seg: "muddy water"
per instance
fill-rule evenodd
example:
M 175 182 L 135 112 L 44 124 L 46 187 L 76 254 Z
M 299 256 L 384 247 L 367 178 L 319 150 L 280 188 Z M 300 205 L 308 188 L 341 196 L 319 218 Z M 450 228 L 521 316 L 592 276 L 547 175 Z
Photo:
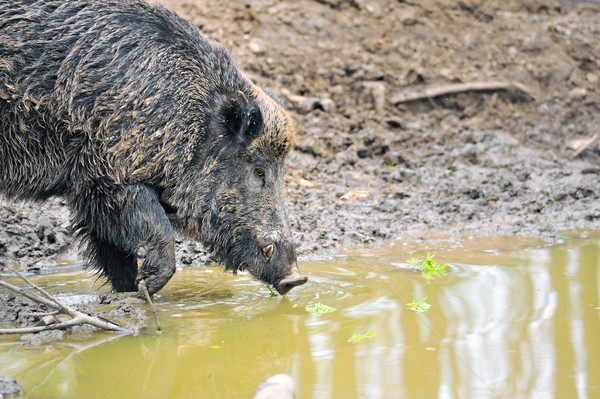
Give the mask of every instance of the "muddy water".
M 0 374 L 17 378 L 30 398 L 250 398 L 256 386 L 267 376 L 282 372 L 292 374 L 297 384 L 297 398 L 529 398 L 533 397 L 600 398 L 600 233 L 576 233 L 548 242 L 519 238 L 459 238 L 436 237 L 399 242 L 377 251 L 351 249 L 337 256 L 300 265 L 311 277 L 310 282 L 285 298 L 269 296 L 268 290 L 247 276 L 230 276 L 215 268 L 186 268 L 179 271 L 158 300 L 164 334 L 156 336 L 150 328 L 136 336 L 122 336 L 99 332 L 37 347 L 23 347 L 17 338 L 0 338 Z M 94 293 L 94 278 L 83 270 L 36 277 L 52 291 L 73 291 L 85 296 Z M 447 275 L 429 283 L 407 261 L 410 257 L 424 258 L 427 251 L 435 253 L 435 261 L 448 263 Z M 334 312 L 318 316 L 307 312 L 304 307 L 318 302 L 338 309 Z M 405 304 L 425 298 L 431 307 L 427 313 L 416 314 Z M 356 343 L 348 342 L 353 334 L 375 334 Z

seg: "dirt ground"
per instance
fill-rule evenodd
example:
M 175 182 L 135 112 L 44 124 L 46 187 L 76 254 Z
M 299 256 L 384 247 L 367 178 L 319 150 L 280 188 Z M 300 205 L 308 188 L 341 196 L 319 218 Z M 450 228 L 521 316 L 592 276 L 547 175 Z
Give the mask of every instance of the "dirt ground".
M 545 236 L 549 241 L 563 230 L 600 228 L 600 139 L 577 154 L 576 147 L 600 132 L 600 18 L 597 5 L 585 4 L 571 6 L 548 0 L 506 1 L 463 0 L 379 1 L 353 0 L 303 0 L 284 2 L 261 0 L 243 2 L 159 0 L 199 27 L 205 34 L 226 45 L 248 75 L 260 85 L 275 91 L 285 100 L 298 128 L 296 149 L 289 159 L 285 195 L 299 254 L 305 257 L 349 245 L 379 245 L 409 232 L 442 231 L 460 233 Z M 42 268 L 53 264 L 58 255 L 78 259 L 77 244 L 73 242 L 68 210 L 59 198 L 44 204 L 16 203 L 0 197 L 0 266 L 15 262 L 22 269 Z M 199 244 L 178 240 L 178 263 L 199 264 L 209 259 Z M 413 96 L 438 88 L 438 96 L 411 100 Z M 465 84 L 489 84 L 488 90 L 470 90 Z

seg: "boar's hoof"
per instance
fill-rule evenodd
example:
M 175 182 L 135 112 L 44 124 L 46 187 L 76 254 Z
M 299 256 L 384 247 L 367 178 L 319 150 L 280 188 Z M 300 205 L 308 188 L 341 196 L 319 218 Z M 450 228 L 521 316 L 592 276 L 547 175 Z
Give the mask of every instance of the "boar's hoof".
M 296 275 L 285 279 L 280 282 L 276 288 L 279 294 L 283 295 L 290 291 L 294 287 L 305 284 L 308 280 L 307 276 Z

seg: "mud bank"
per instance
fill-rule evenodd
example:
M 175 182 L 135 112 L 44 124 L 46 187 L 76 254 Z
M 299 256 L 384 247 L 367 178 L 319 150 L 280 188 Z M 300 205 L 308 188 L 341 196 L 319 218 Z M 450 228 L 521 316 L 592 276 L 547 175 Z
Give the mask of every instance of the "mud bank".
M 349 245 L 376 245 L 409 232 L 446 231 L 461 233 L 544 236 L 549 239 L 565 230 L 600 228 L 600 140 L 575 156 L 576 146 L 595 135 L 600 125 L 600 15 L 595 5 L 568 6 L 552 1 L 508 1 L 504 2 L 431 0 L 416 2 L 308 0 L 286 3 L 258 0 L 246 5 L 221 1 L 160 1 L 196 24 L 203 32 L 226 45 L 254 81 L 279 93 L 285 99 L 298 127 L 297 147 L 289 160 L 285 196 L 300 256 L 305 256 Z M 69 212 L 59 198 L 44 204 L 21 203 L 0 198 L 0 269 L 9 262 L 28 270 L 50 266 L 61 256 L 78 259 L 79 253 L 69 223 Z M 178 264 L 201 264 L 210 259 L 199 244 L 180 239 L 177 243 Z M 502 81 L 508 88 L 483 90 L 462 90 L 448 95 L 444 89 Z M 442 94 L 418 100 L 410 97 L 437 88 Z

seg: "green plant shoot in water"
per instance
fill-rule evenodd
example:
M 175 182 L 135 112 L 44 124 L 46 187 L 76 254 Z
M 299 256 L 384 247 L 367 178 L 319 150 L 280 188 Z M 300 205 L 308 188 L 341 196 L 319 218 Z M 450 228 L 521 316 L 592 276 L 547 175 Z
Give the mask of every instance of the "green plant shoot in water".
M 318 303 L 312 306 L 306 306 L 306 311 L 314 313 L 318 315 L 322 315 L 320 314 L 335 312 L 336 310 L 335 308 L 324 305 L 320 303 Z
M 423 277 L 429 282 L 437 276 L 438 277 L 446 276 L 447 274 L 446 268 L 447 264 L 446 263 L 442 264 L 436 264 L 433 259 L 434 255 L 433 255 L 428 252 L 426 258 L 423 262 L 421 266 L 419 266 L 419 270 L 421 270 Z
M 353 334 L 352 337 L 348 339 L 348 342 L 350 342 L 354 344 L 356 343 L 360 343 L 363 339 L 367 338 L 371 338 L 375 336 L 376 335 L 369 330 L 366 334 Z
M 268 288 L 270 292 L 269 295 L 270 297 L 274 297 L 278 295 L 277 293 L 273 291 L 271 287 L 267 285 L 267 289 Z
M 408 307 L 412 310 L 417 313 L 423 313 L 428 311 L 431 307 L 431 305 L 425 302 L 427 298 L 427 296 L 420 301 L 416 302 L 414 299 L 413 302 L 407 304 Z

